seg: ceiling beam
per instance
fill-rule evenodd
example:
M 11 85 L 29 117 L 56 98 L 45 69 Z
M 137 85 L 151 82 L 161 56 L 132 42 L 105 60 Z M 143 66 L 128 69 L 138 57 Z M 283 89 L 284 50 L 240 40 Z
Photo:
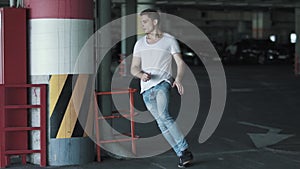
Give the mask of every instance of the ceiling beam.
M 156 2 L 150 4 L 153 4 L 154 4 L 158 6 L 175 6 L 179 5 L 190 6 L 201 6 L 220 7 L 242 7 L 253 8 L 257 7 L 262 8 L 295 8 L 296 6 L 300 7 L 298 3 L 298 0 L 156 0 Z M 112 0 L 113 3 L 125 3 L 125 0 Z M 149 4 L 149 3 L 142 2 L 138 2 L 138 4 Z

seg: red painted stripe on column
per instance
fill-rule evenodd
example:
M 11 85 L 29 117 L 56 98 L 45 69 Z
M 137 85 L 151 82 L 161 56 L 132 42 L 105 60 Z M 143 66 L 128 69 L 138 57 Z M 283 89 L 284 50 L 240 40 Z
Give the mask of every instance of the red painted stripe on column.
M 29 16 L 30 19 L 45 18 L 57 18 L 76 19 L 93 19 L 94 17 L 94 5 L 93 0 L 24 0 L 25 7 L 30 9 Z

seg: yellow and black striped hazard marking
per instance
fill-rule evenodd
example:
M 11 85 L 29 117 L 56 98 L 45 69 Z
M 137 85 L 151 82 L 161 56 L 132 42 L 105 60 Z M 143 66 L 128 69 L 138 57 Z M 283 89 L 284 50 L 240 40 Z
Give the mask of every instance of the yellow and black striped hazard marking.
M 61 138 L 82 137 L 87 136 L 82 126 L 87 129 L 91 128 L 92 121 L 92 117 L 93 113 L 89 113 L 93 107 L 92 103 L 93 101 L 92 85 L 93 81 L 92 76 L 88 75 L 52 75 L 50 79 L 49 86 L 49 95 L 50 127 L 50 138 Z

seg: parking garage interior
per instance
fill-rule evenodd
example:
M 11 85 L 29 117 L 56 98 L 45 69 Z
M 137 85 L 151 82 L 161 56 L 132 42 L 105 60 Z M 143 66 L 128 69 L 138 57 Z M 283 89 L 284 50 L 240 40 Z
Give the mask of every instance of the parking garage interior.
M 177 168 L 177 160 L 171 150 L 155 155 L 132 157 L 131 147 L 130 143 L 118 144 L 114 142 L 108 144 L 108 150 L 101 149 L 101 161 L 98 154 L 97 141 L 89 132 L 93 133 L 93 118 L 89 117 L 91 110 L 87 111 L 84 124 L 72 117 L 72 111 L 68 117 L 68 104 L 61 111 L 58 107 L 70 101 L 59 102 L 81 95 L 73 91 L 67 91 L 67 86 L 83 88 L 95 82 L 95 92 L 112 91 L 112 87 L 123 88 L 132 87 L 139 90 L 139 82 L 130 75 L 130 57 L 136 40 L 143 36 L 137 16 L 127 18 L 147 8 L 153 8 L 161 11 L 161 16 L 165 16 L 165 30 L 172 32 L 180 43 L 181 53 L 187 69 L 183 83 L 187 90 L 185 97 L 181 97 L 171 88 L 171 99 L 174 103 L 171 114 L 176 117 L 180 117 L 180 111 L 184 104 L 197 107 L 195 118 L 189 124 L 183 123 L 183 128 L 190 128 L 185 135 L 196 158 L 188 168 L 237 169 L 270 169 L 294 169 L 300 167 L 300 132 L 299 128 L 300 74 L 300 47 L 299 43 L 300 21 L 300 3 L 296 0 L 166 0 L 89 0 L 89 5 L 85 5 L 85 0 L 75 0 L 85 9 L 93 9 L 78 19 L 84 22 L 69 22 L 75 17 L 50 18 L 49 27 L 37 27 L 45 32 L 49 31 L 50 25 L 60 24 L 65 33 L 74 31 L 73 26 L 83 31 L 81 36 L 75 29 L 75 36 L 80 48 L 85 49 L 83 44 L 100 31 L 109 31 L 100 42 L 105 47 L 109 46 L 109 51 L 104 56 L 94 79 L 89 79 L 87 83 L 78 83 L 86 77 L 60 67 L 58 72 L 53 67 L 63 65 L 59 59 L 54 63 L 50 59 L 43 61 L 36 58 L 51 56 L 35 52 L 44 50 L 46 43 L 31 43 L 38 37 L 40 41 L 47 40 L 36 36 L 33 28 L 41 18 L 37 17 L 47 6 L 35 6 L 39 0 L 20 0 L 20 6 L 12 5 L 9 0 L 0 0 L 0 8 L 27 8 L 27 32 L 28 84 L 46 84 L 47 90 L 46 126 L 47 131 L 46 142 L 47 147 L 46 158 L 47 168 L 66 168 L 70 169 L 81 168 L 130 168 L 169 169 Z M 145 150 L 159 148 L 159 143 L 154 143 L 145 148 L 137 140 L 156 136 L 159 132 L 153 121 L 138 122 L 148 116 L 140 94 L 134 93 L 134 107 L 137 112 L 135 128 L 137 139 L 136 151 L 141 153 Z M 16 169 L 27 168 L 42 168 L 39 154 L 27 155 L 24 163 L 24 155 L 13 154 L 5 167 Z M 117 105 L 112 98 L 104 96 L 98 103 L 103 115 L 111 116 Z M 117 132 L 128 132 L 130 119 L 123 121 L 106 120 Z M 73 39 L 58 33 L 56 41 L 72 52 Z M 29 133 L 28 142 L 29 148 L 37 148 L 36 141 L 41 142 L 39 133 Z M 214 107 L 221 106 L 220 118 L 212 119 L 218 124 L 207 124 L 212 114 L 219 114 L 211 111 Z M 205 140 L 203 134 L 208 125 L 215 130 Z M 59 56 L 72 58 L 74 55 L 56 49 Z M 94 100 L 85 96 L 80 101 L 82 105 L 87 105 Z M 57 0 L 66 2 L 64 8 L 72 8 L 72 0 Z M 31 68 L 35 65 L 52 64 L 49 68 Z M 2 157 L 5 153 L 5 141 L 0 141 Z M 28 92 L 28 99 L 34 98 L 36 90 Z M 36 117 L 28 116 L 29 123 L 35 123 Z M 196 97 L 192 102 L 186 104 L 183 100 Z M 64 21 L 56 23 L 52 20 L 64 18 Z M 90 108 L 82 106 L 80 113 Z M 1 135 L 1 140 L 5 137 L 3 128 Z M 172 22 L 175 17 L 179 23 Z M 60 90 L 66 93 L 53 92 Z M 103 136 L 111 137 L 111 133 Z M 57 97 L 54 103 L 52 97 Z M 214 99 L 220 101 L 215 104 Z M 79 55 L 80 49 L 76 49 Z M 129 80 L 130 85 L 126 86 Z

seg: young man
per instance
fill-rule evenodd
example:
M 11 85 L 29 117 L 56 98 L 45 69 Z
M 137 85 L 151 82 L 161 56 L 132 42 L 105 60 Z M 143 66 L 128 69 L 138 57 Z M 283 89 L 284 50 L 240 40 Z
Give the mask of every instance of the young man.
M 152 9 L 146 9 L 140 13 L 142 28 L 146 35 L 136 42 L 133 53 L 133 56 L 131 68 L 131 73 L 141 79 L 141 92 L 147 108 L 151 113 L 155 119 L 161 131 L 165 138 L 172 147 L 179 159 L 178 167 L 183 168 L 189 164 L 193 158 L 192 153 L 188 150 L 188 146 L 187 142 L 171 116 L 170 117 L 168 108 L 169 100 L 169 95 L 170 87 L 177 87 L 178 91 L 181 96 L 184 92 L 184 89 L 181 83 L 184 71 L 184 62 L 181 55 L 179 46 L 175 38 L 167 33 L 162 32 L 159 27 L 160 17 L 157 11 Z M 177 66 L 177 74 L 174 81 L 172 77 L 172 61 L 173 57 Z

